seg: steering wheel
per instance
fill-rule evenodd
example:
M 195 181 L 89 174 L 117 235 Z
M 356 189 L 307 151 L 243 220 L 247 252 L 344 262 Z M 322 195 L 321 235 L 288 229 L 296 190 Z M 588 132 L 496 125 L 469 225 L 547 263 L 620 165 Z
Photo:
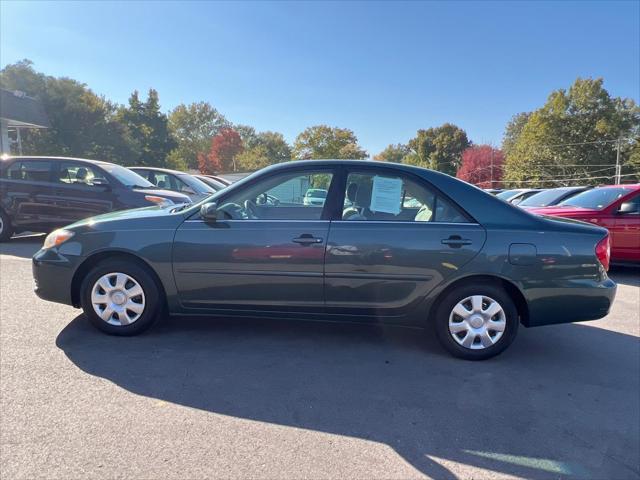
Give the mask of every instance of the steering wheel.
M 257 211 L 257 207 L 254 201 L 247 199 L 244 203 L 244 209 L 246 214 L 249 219 L 254 219 L 259 218 L 258 212 Z

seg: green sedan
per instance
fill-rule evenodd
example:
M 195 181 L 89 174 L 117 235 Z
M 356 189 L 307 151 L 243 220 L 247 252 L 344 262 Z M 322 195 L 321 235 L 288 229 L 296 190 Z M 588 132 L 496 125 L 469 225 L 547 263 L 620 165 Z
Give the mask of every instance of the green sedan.
M 37 293 L 41 298 L 82 308 L 91 324 L 110 335 L 138 335 L 164 315 L 243 316 L 303 320 L 334 320 L 425 328 L 434 333 L 449 352 L 464 359 L 479 360 L 498 355 L 514 341 L 520 324 L 526 327 L 599 319 L 608 314 L 617 286 L 607 275 L 610 239 L 605 229 L 577 221 L 535 216 L 462 181 L 434 171 L 406 165 L 379 162 L 326 160 L 282 163 L 261 170 L 195 204 L 137 209 L 89 218 L 50 234 L 32 260 Z M 305 202 L 307 191 L 326 190 L 324 202 Z

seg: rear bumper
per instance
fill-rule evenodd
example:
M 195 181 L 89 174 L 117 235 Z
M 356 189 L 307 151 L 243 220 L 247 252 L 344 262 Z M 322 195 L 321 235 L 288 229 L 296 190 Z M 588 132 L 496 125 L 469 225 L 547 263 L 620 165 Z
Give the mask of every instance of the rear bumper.
M 529 307 L 529 317 L 525 325 L 529 327 L 594 320 L 605 317 L 609 312 L 615 298 L 617 287 L 616 283 L 608 277 L 602 280 L 572 280 L 563 285 L 556 288 L 533 289 L 527 292 Z
M 59 254 L 53 250 L 40 250 L 34 256 L 32 262 L 32 271 L 35 283 L 34 291 L 38 297 L 48 301 L 70 305 L 73 304 L 71 292 L 73 276 L 75 272 L 77 263 L 74 259 Z

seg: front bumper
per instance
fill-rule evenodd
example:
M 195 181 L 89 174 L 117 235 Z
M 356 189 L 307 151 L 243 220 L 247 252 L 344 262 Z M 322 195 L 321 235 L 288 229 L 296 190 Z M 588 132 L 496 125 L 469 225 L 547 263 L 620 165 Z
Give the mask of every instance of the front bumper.
M 72 282 L 78 261 L 72 256 L 63 255 L 54 249 L 48 250 L 40 250 L 33 256 L 32 263 L 32 271 L 35 284 L 34 290 L 38 297 L 45 300 L 69 305 L 73 305 L 72 296 Z

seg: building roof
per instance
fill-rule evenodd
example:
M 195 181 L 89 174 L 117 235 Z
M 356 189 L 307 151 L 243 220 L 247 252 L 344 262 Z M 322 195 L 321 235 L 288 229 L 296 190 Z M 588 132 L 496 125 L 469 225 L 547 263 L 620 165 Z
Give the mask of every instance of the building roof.
M 18 127 L 41 128 L 50 128 L 50 123 L 42 104 L 39 100 L 27 96 L 22 92 L 0 89 L 0 119 L 7 121 L 9 126 Z

